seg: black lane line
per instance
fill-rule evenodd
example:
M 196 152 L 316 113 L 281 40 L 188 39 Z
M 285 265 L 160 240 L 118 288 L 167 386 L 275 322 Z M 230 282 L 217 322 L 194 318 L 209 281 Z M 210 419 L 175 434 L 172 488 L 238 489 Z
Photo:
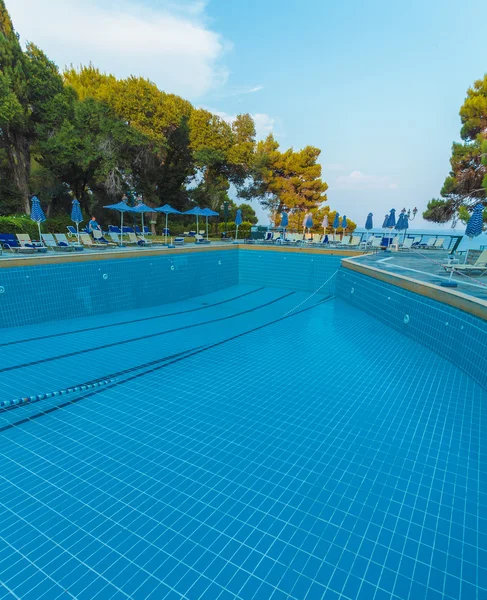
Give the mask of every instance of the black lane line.
M 296 293 L 290 292 L 262 305 L 257 306 L 235 314 L 210 320 L 203 322 L 184 326 L 161 332 L 158 332 L 107 344 L 100 346 L 79 350 L 64 354 L 17 365 L 1 368 L 0 373 L 7 372 L 27 367 L 54 361 L 56 360 L 105 349 L 112 347 L 153 338 L 184 330 L 227 320 L 256 311 L 271 305 Z
M 204 347 L 204 345 L 199 346 L 170 355 L 136 366 L 119 371 L 108 377 L 101 377 L 78 384 L 66 386 L 66 388 L 73 388 L 90 385 L 101 380 L 113 379 L 134 371 L 143 369 L 184 355 Z M 12 410 L 33 404 L 45 400 L 53 400 L 57 397 L 60 398 L 60 396 L 51 396 L 41 399 L 30 400 L 19 404 L 13 404 L 8 406 L 0 407 L 0 415 Z M 77 392 L 72 392 L 73 394 Z
M 308 311 L 334 299 L 334 296 L 330 296 L 307 308 L 296 311 L 289 315 L 274 320 L 221 341 L 208 346 L 202 347 L 181 357 L 177 357 L 169 362 L 166 362 L 142 373 L 138 373 L 126 379 L 98 389 L 57 406 L 45 410 L 10 424 L 0 427 L 0 433 L 16 427 L 76 403 L 80 401 L 94 396 L 103 391 L 114 388 L 131 381 L 155 372 L 172 365 L 234 340 L 268 327 L 277 323 Z
M 12 346 L 12 345 L 42 340 L 91 331 L 135 323 L 170 317 L 194 312 L 215 307 L 247 296 L 263 290 L 266 287 L 261 287 L 225 300 L 221 301 L 215 303 L 181 311 L 131 320 L 93 327 L 58 333 L 8 342 L 0 343 L 0 347 Z

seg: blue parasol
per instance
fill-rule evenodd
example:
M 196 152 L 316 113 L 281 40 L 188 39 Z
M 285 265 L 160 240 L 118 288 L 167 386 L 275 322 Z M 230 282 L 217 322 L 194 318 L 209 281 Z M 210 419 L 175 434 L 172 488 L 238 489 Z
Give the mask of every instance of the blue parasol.
M 243 221 L 242 214 L 240 209 L 238 209 L 236 215 L 235 219 L 236 229 L 236 241 L 238 241 L 238 230 L 239 226 Z
M 171 214 L 181 214 L 181 212 L 168 204 L 163 205 L 165 206 L 159 207 L 154 209 L 155 212 L 160 212 L 166 215 L 166 221 L 164 235 L 164 239 L 165 237 L 164 243 L 166 244 L 167 240 L 168 222 L 168 215 Z
M 392 230 L 395 227 L 396 223 L 395 213 L 395 209 L 391 209 L 388 218 L 386 227 Z M 390 240 L 389 244 L 391 243 L 392 239 L 392 234 L 390 238 Z
M 203 208 L 201 212 L 206 218 L 206 236 L 208 241 L 208 217 L 213 216 L 217 216 L 220 214 L 219 213 L 209 208 Z
M 369 233 L 373 228 L 373 214 L 371 213 L 369 213 L 366 220 L 365 227 L 365 228 L 368 233 L 367 232 L 366 242 L 367 244 L 369 237 Z
M 133 207 L 128 206 L 125 202 L 121 201 L 115 204 L 104 206 L 103 208 L 114 210 L 120 212 L 121 216 L 121 221 L 120 232 L 121 230 L 120 239 L 120 246 L 123 246 L 123 216 L 125 212 L 136 212 Z
M 340 224 L 339 213 L 337 212 L 334 219 L 332 227 L 333 227 L 334 231 L 334 238 L 336 242 L 336 229 L 339 228 Z
M 77 199 L 73 199 L 72 204 L 71 219 L 76 225 L 78 244 L 80 243 L 79 232 L 79 224 L 84 220 L 83 217 L 79 201 Z
M 140 213 L 141 214 L 142 236 L 142 237 L 145 241 L 144 232 L 144 213 L 149 212 L 154 212 L 154 208 L 150 207 L 146 205 L 142 202 L 139 202 L 132 210 L 136 213 Z
M 31 199 L 31 212 L 30 216 L 31 220 L 38 224 L 39 234 L 39 240 L 42 245 L 42 240 L 40 224 L 46 220 L 46 218 L 41 207 L 39 199 L 35 195 Z
M 478 236 L 482 233 L 483 229 L 483 212 L 484 208 L 482 204 L 477 204 L 474 208 L 471 216 L 467 224 L 465 233 L 468 237 L 472 239 Z
M 195 215 L 196 217 L 196 227 L 197 235 L 199 232 L 199 222 L 198 220 L 199 216 L 205 216 L 202 209 L 196 206 L 194 208 L 184 212 L 183 214 L 190 215 Z
M 345 231 L 347 227 L 347 222 L 346 215 L 344 215 L 342 219 L 342 240 L 345 234 Z

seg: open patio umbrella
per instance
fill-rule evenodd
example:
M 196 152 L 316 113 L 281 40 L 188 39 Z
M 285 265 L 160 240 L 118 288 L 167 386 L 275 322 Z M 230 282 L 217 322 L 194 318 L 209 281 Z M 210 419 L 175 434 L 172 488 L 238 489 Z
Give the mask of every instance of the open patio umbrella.
M 83 217 L 79 201 L 77 199 L 73 199 L 72 204 L 71 219 L 76 225 L 78 244 L 80 243 L 79 228 L 79 224 L 84 220 Z
M 208 241 L 208 217 L 213 216 L 217 216 L 220 214 L 219 213 L 209 208 L 205 208 L 201 210 L 203 211 L 202 212 L 206 218 L 206 237 Z
M 194 208 L 184 212 L 183 214 L 188 215 L 195 215 L 196 217 L 196 227 L 197 235 L 199 232 L 199 222 L 198 220 L 199 216 L 205 216 L 202 209 L 196 206 Z
M 371 213 L 369 213 L 366 220 L 365 227 L 365 228 L 367 232 L 366 242 L 368 242 L 370 231 L 371 230 L 373 229 L 373 214 Z
M 339 213 L 337 212 L 334 219 L 332 227 L 333 227 L 334 231 L 334 238 L 336 242 L 336 229 L 339 228 L 340 224 Z
M 167 240 L 168 220 L 168 215 L 171 214 L 182 214 L 180 211 L 172 207 L 168 204 L 165 204 L 164 206 L 153 209 L 156 212 L 160 212 L 166 215 L 165 227 L 164 234 L 164 243 L 167 244 Z
M 482 233 L 483 229 L 483 212 L 484 208 L 482 204 L 477 204 L 474 208 L 471 216 L 467 224 L 465 233 L 468 237 L 472 239 L 478 236 Z
M 347 222 L 346 215 L 344 215 L 342 219 L 342 240 L 343 240 L 345 233 L 345 232 L 347 228 Z
M 287 212 L 283 211 L 281 214 L 281 224 L 280 222 L 281 227 L 283 230 L 283 240 L 285 240 L 286 229 L 289 223 L 288 216 Z
M 135 213 L 140 213 L 141 215 L 142 234 L 142 238 L 145 239 L 144 236 L 144 213 L 149 212 L 154 212 L 154 208 L 148 206 L 143 203 L 144 202 L 139 202 L 136 206 L 131 209 Z
M 41 229 L 40 224 L 46 220 L 46 218 L 40 205 L 39 199 L 34 195 L 31 200 L 31 212 L 30 216 L 31 220 L 38 224 L 39 236 L 39 240 L 41 244 L 43 244 L 42 240 Z
M 240 209 L 238 209 L 236 215 L 235 219 L 236 229 L 236 241 L 238 241 L 238 230 L 239 226 L 243 221 L 242 214 Z
M 115 204 L 104 206 L 103 208 L 114 210 L 120 212 L 121 216 L 121 224 L 120 228 L 121 232 L 120 237 L 120 246 L 123 246 L 123 217 L 124 213 L 129 212 L 136 212 L 133 207 L 128 206 L 125 202 L 121 201 Z

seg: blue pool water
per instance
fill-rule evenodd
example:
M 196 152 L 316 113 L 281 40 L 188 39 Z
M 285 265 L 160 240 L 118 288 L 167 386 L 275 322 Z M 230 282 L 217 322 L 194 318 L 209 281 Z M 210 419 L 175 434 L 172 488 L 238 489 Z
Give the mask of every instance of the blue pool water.
M 123 275 L 120 264 L 83 265 L 83 279 L 76 279 L 78 264 L 61 270 L 4 274 L 5 297 L 16 285 L 26 285 L 22 277 L 45 279 L 46 314 L 56 313 L 59 320 L 43 323 L 27 305 L 9 311 L 10 318 L 30 322 L 2 329 L 0 344 L 0 400 L 33 396 L 33 402 L 0 412 L 0 598 L 158 599 L 221 599 L 480 600 L 487 597 L 484 405 L 487 391 L 470 365 L 432 351 L 427 339 L 415 340 L 424 331 L 404 330 L 399 315 L 408 310 L 413 328 L 421 312 L 405 292 L 399 303 L 391 286 L 369 289 L 359 276 L 338 272 L 339 260 L 287 254 L 223 253 L 178 259 L 171 264 L 151 259 L 157 285 L 165 287 L 167 296 L 144 280 L 152 270 L 140 258 L 137 272 L 125 263 L 124 272 L 139 299 L 125 289 L 115 296 Z M 436 339 L 476 340 L 478 323 L 456 311 Z M 101 382 L 105 384 L 37 400 L 37 395 Z M 85 307 L 71 306 L 63 294 L 78 296 L 83 287 Z M 427 305 L 426 316 L 442 321 L 444 308 Z M 115 312 L 109 312 L 102 285 L 109 285 Z M 204 294 L 194 283 L 195 264 L 205 273 L 198 275 Z

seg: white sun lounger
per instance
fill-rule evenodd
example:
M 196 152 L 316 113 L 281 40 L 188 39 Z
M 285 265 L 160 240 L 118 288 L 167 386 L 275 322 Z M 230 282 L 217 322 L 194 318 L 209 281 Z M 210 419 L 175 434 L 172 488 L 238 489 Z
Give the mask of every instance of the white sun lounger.
M 447 271 L 455 270 L 463 272 L 478 272 L 481 276 L 487 274 L 487 250 L 483 250 L 474 264 L 456 264 L 446 263 L 441 266 Z

